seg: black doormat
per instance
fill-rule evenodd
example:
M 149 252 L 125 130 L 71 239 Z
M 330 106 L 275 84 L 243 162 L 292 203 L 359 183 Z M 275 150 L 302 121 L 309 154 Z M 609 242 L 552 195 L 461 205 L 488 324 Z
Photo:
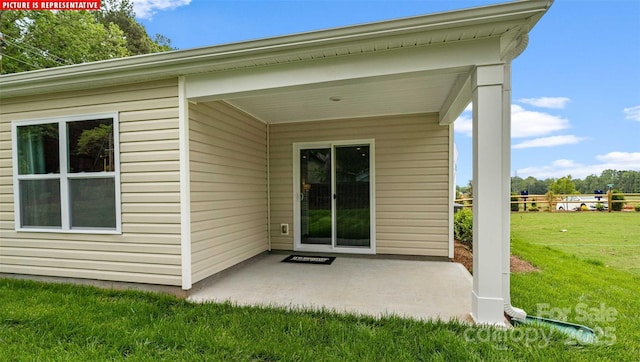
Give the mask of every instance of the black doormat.
M 335 257 L 319 256 L 307 256 L 295 255 L 291 255 L 282 260 L 282 262 L 297 263 L 316 264 L 327 265 L 331 265 L 335 259 Z

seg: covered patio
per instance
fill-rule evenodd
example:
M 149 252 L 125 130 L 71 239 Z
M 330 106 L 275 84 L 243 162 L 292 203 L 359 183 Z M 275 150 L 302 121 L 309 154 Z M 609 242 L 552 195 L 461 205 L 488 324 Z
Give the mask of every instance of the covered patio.
M 470 321 L 472 277 L 461 264 L 442 261 L 410 260 L 338 256 L 331 265 L 298 264 L 280 262 L 289 254 L 274 253 L 262 255 L 228 271 L 209 281 L 198 290 L 191 293 L 189 300 L 196 302 L 229 302 L 240 305 L 255 305 L 297 309 L 322 309 L 377 317 L 394 315 L 421 320 L 433 319 Z
M 321 273 L 308 273 L 317 268 L 301 267 L 300 273 L 288 270 L 299 266 L 267 265 L 272 256 L 250 267 L 245 278 L 239 273 L 235 282 L 221 281 L 207 294 L 193 294 L 194 301 L 204 295 L 246 303 L 313 306 L 373 313 L 393 312 L 421 318 L 470 316 L 478 323 L 504 325 L 504 312 L 515 318 L 524 318 L 524 312 L 510 306 L 509 237 L 511 62 L 527 47 L 529 31 L 552 4 L 548 1 L 522 1 L 460 11 L 297 35 L 259 44 L 243 55 L 243 62 L 232 69 L 224 62 L 214 64 L 228 68 L 180 77 L 179 84 L 190 114 L 202 115 L 202 124 L 216 122 L 215 107 L 230 107 L 266 125 L 268 250 L 289 250 L 305 252 L 453 257 L 453 202 L 455 191 L 455 173 L 453 123 L 470 102 L 473 106 L 474 269 L 472 286 L 467 283 L 468 274 L 460 280 L 447 280 L 451 264 L 384 261 L 354 266 L 363 260 L 345 258 Z M 338 212 L 340 200 L 349 199 L 336 180 L 342 167 L 336 154 L 346 147 L 361 150 L 368 159 L 364 189 L 369 189 L 364 208 L 346 205 L 347 211 L 364 211 L 358 222 L 370 225 L 362 248 L 358 248 L 340 239 Z M 316 221 L 305 202 L 312 196 L 308 191 L 319 189 L 318 170 L 328 177 L 325 210 L 332 224 L 323 246 L 314 238 L 308 226 Z M 321 154 L 322 166 L 308 164 L 306 151 Z M 443 268 L 442 274 L 411 269 L 412 263 L 418 268 Z M 186 290 L 202 277 L 182 281 Z M 460 312 L 447 310 L 450 304 L 461 302 Z M 377 296 L 369 290 L 385 295 L 378 303 L 371 303 Z M 200 126 L 192 122 L 184 125 L 191 132 Z M 378 271 L 382 269 L 397 264 L 398 270 Z M 249 145 L 239 142 L 238 153 Z M 199 249 L 198 243 L 194 241 L 187 246 Z M 362 280 L 353 280 L 366 269 Z M 359 174 L 360 169 L 347 171 Z

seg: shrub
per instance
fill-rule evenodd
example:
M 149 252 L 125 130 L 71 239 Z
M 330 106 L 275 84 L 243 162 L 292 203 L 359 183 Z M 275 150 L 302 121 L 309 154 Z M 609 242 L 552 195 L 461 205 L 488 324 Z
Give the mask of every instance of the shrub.
M 540 211 L 540 208 L 536 206 L 531 206 L 533 207 L 528 208 L 528 211 L 532 212 L 536 212 Z
M 597 203 L 596 206 L 596 210 L 599 211 L 604 211 L 605 209 L 605 208 L 604 204 L 600 203 Z
M 465 245 L 471 250 L 472 249 L 473 235 L 473 211 L 467 208 L 463 208 L 463 209 L 454 214 L 454 235 L 456 239 Z
M 625 203 L 623 202 L 612 202 L 612 205 L 610 205 L 612 211 L 621 211 L 623 208 Z M 621 195 L 619 191 L 617 190 L 613 190 L 612 193 L 611 199 L 612 201 L 619 200 L 625 200 L 624 195 Z
M 514 212 L 518 212 L 519 210 L 519 205 L 518 200 L 519 202 L 519 197 L 516 195 L 512 194 L 511 199 L 511 205 L 510 203 L 511 211 Z
M 555 209 L 555 195 L 553 191 L 548 191 L 546 194 L 548 205 L 548 211 L 551 212 Z
M 634 207 L 635 211 L 640 212 L 640 205 L 637 205 Z

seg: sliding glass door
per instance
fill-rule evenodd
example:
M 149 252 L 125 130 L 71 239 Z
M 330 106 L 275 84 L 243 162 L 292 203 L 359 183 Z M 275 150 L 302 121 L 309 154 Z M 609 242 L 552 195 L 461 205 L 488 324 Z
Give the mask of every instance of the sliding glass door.
M 335 184 L 335 196 L 336 246 L 363 247 L 370 247 L 370 189 L 369 166 L 370 162 L 369 145 L 364 146 L 336 146 L 334 150 L 336 162 L 335 173 L 336 177 Z
M 299 179 L 300 187 L 300 218 L 301 244 L 309 244 L 332 245 L 332 174 L 331 163 L 332 157 L 330 148 L 318 148 L 316 149 L 306 149 L 300 150 L 300 175 Z
M 297 215 L 296 230 L 296 249 L 315 251 L 337 251 L 358 252 L 373 252 L 372 246 L 371 173 L 372 161 L 371 154 L 372 146 L 368 142 L 353 144 L 297 145 L 295 153 L 297 158 L 296 181 L 296 211 Z

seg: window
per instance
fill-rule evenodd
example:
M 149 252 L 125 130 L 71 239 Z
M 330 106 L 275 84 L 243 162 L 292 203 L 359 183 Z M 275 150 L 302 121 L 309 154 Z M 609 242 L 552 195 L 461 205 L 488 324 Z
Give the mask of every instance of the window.
M 46 231 L 116 233 L 120 231 L 120 223 L 118 129 L 117 116 L 112 114 L 42 120 L 13 122 L 13 140 L 14 184 L 16 229 L 24 231 Z

